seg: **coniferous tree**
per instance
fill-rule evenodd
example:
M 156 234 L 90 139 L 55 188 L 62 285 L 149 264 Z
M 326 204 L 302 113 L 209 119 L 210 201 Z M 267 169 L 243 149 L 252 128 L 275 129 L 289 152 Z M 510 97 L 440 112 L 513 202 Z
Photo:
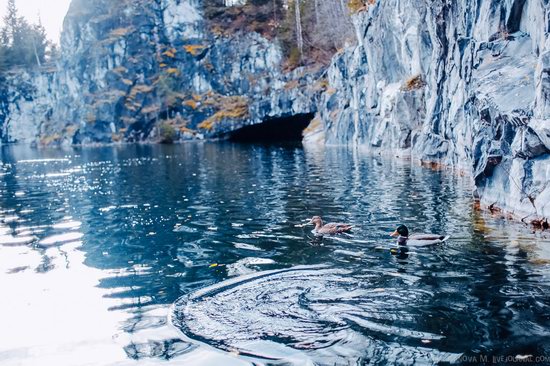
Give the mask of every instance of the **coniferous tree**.
M 6 39 L 7 48 L 6 52 L 6 56 L 8 60 L 8 68 L 17 65 L 21 64 L 23 55 L 22 48 L 22 38 L 23 34 L 22 29 L 22 23 L 23 19 L 19 17 L 17 8 L 14 0 L 8 0 L 7 9 L 6 14 L 3 19 L 4 23 L 4 32 Z
M 44 63 L 46 54 L 46 50 L 48 45 L 47 37 L 45 29 L 42 24 L 40 16 L 37 24 L 33 26 L 32 38 L 32 42 L 34 51 L 35 59 L 38 66 L 40 66 Z
M 4 26 L 2 29 L 2 52 L 6 70 L 12 66 L 13 66 L 13 36 L 18 24 L 18 18 L 17 9 L 15 5 L 15 0 L 9 0 L 7 5 L 6 14 L 3 19 Z
M 6 16 L 5 14 L 4 19 L 4 23 L 7 33 L 8 38 L 12 40 L 17 29 L 19 24 L 20 19 L 16 5 L 14 0 L 8 0 Z
M 57 44 L 53 42 L 49 41 L 48 42 L 47 46 L 46 59 L 50 62 L 55 61 L 59 59 L 61 56 L 59 48 Z
M 7 70 L 9 66 L 8 62 L 9 40 L 6 27 L 4 27 L 0 29 L 0 72 L 6 71 Z
M 0 74 L 8 69 L 7 57 L 6 53 L 7 49 L 3 46 L 0 46 Z
M 40 18 L 37 24 L 32 25 L 25 19 L 19 15 L 15 0 L 8 0 L 6 15 L 4 16 L 3 21 L 4 25 L 0 32 L 0 72 L 16 66 L 30 68 L 43 65 L 45 59 L 48 42 L 45 30 L 41 23 Z
M 30 65 L 33 57 L 33 46 L 32 42 L 33 36 L 31 28 L 27 21 L 20 17 L 17 26 L 13 32 L 13 37 L 11 50 L 14 64 L 18 66 L 26 66 Z

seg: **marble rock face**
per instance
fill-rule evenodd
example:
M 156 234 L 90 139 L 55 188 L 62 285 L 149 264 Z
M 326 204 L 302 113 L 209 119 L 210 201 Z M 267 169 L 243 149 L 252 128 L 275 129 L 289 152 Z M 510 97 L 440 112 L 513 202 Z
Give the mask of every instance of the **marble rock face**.
M 484 204 L 504 209 L 526 219 L 550 217 L 550 112 L 549 23 L 549 4 L 542 0 L 473 1 L 433 1 L 390 0 L 377 1 L 355 17 L 355 23 L 358 45 L 335 57 L 327 72 L 332 89 L 321 97 L 318 109 L 326 144 L 346 144 L 381 153 L 410 154 L 413 158 L 457 167 L 471 173 L 478 195 Z
M 316 114 L 305 134 L 305 143 L 349 146 L 378 153 L 408 155 L 416 159 L 452 166 L 471 174 L 476 194 L 486 206 L 499 207 L 527 219 L 550 217 L 550 74 L 549 5 L 546 0 L 476 0 L 472 1 L 406 0 L 369 1 L 367 7 L 353 17 L 357 42 L 336 55 L 326 70 L 313 71 L 300 68 L 288 73 L 281 70 L 284 57 L 278 40 L 243 31 L 228 35 L 215 33 L 205 17 L 204 0 L 161 0 L 149 1 L 73 0 L 64 24 L 60 61 L 36 72 L 11 72 L 0 76 L 0 131 L 2 141 L 41 144 L 76 144 L 221 138 L 242 127 L 280 118 Z M 239 5 L 240 1 L 228 1 L 226 5 Z
M 101 0 L 73 0 L 65 20 L 61 46 L 62 57 L 56 64 L 35 72 L 11 72 L 0 77 L 0 121 L 2 141 L 43 144 L 79 144 L 145 141 L 159 141 L 167 130 L 172 139 L 219 138 L 238 128 L 272 119 L 316 112 L 316 103 L 310 87 L 315 81 L 317 74 L 298 69 L 288 73 L 282 72 L 283 56 L 278 40 L 270 40 L 257 33 L 240 32 L 228 35 L 215 34 L 204 17 L 204 2 L 200 0 L 119 1 Z

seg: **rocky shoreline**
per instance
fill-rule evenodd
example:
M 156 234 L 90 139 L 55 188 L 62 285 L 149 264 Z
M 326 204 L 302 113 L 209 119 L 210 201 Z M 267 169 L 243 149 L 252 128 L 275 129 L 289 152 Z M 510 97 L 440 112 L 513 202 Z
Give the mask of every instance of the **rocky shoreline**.
M 549 54 L 548 28 L 549 5 L 542 1 L 511 1 L 501 2 L 477 1 L 475 7 L 470 4 L 426 1 L 390 0 L 373 4 L 354 19 L 359 44 L 335 57 L 328 71 L 328 81 L 334 93 L 325 93 L 319 110 L 327 144 L 348 144 L 367 150 L 410 155 L 413 159 L 456 167 L 468 172 L 476 187 L 475 195 L 485 207 L 498 208 L 528 222 L 543 223 L 550 217 L 550 126 L 547 59 Z
M 550 215 L 550 41 L 548 37 L 549 5 L 540 0 L 477 1 L 473 4 L 403 0 L 373 1 L 353 17 L 357 42 L 335 55 L 327 69 L 302 67 L 287 73 L 282 67 L 283 53 L 277 39 L 269 39 L 257 33 L 215 34 L 205 25 L 200 0 L 165 0 L 165 6 L 157 9 L 154 1 L 132 7 L 104 0 L 73 0 L 62 35 L 62 57 L 58 64 L 36 73 L 21 72 L 3 75 L 0 84 L 0 123 L 3 143 L 15 142 L 42 145 L 59 145 L 151 142 L 222 138 L 243 127 L 304 114 L 315 115 L 304 135 L 304 143 L 343 145 L 379 154 L 407 156 L 414 160 L 460 169 L 470 176 L 476 188 L 474 194 L 484 208 L 506 212 L 544 228 Z

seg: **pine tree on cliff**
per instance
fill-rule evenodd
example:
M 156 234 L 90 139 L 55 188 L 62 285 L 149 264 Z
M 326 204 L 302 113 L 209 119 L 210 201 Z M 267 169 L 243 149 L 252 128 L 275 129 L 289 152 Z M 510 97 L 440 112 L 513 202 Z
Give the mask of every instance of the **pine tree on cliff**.
M 5 27 L 1 29 L 0 30 L 0 72 L 3 72 L 7 70 L 9 66 L 8 63 L 8 56 L 7 54 L 9 50 L 9 39 L 8 37 L 6 28 Z
M 8 0 L 7 9 L 6 14 L 3 19 L 4 25 L 0 35 L 1 37 L 0 62 L 4 61 L 2 66 L 6 69 L 16 66 L 30 67 L 35 66 L 41 66 L 45 59 L 47 43 L 46 32 L 40 21 L 35 25 L 30 25 L 24 18 L 19 16 L 17 7 L 14 0 Z
M 20 19 L 16 5 L 14 0 L 8 0 L 6 15 L 3 18 L 8 39 L 14 40 L 13 39 L 19 24 Z
M 30 38 L 31 38 L 35 59 L 38 66 L 41 66 L 45 59 L 46 51 L 48 43 L 45 29 L 42 24 L 40 16 L 39 15 L 37 24 L 33 26 L 33 31 Z
M 49 62 L 54 62 L 60 59 L 61 55 L 61 53 L 56 43 L 49 41 L 48 40 L 47 51 L 47 58 Z
M 4 71 L 10 68 L 13 64 L 13 51 L 12 53 L 13 39 L 14 32 L 17 28 L 19 19 L 17 9 L 15 4 L 15 0 L 9 0 L 7 5 L 6 14 L 3 18 L 4 25 L 0 31 L 0 71 Z
M 8 0 L 6 14 L 3 19 L 4 23 L 3 36 L 6 48 L 5 52 L 5 56 L 8 60 L 7 65 L 8 68 L 17 64 L 22 63 L 22 54 L 20 46 L 22 42 L 21 24 L 24 20 L 18 15 L 18 11 L 14 0 Z

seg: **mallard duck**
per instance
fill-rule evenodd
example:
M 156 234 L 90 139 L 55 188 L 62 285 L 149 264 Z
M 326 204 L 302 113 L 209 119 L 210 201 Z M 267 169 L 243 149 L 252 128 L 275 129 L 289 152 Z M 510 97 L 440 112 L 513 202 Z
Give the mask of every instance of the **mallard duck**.
M 404 225 L 400 225 L 394 232 L 390 234 L 393 237 L 397 237 L 397 243 L 400 245 L 423 246 L 431 245 L 441 243 L 447 240 L 450 237 L 448 236 L 436 234 L 417 234 L 409 235 L 409 229 Z
M 348 224 L 340 223 L 330 223 L 324 224 L 320 216 L 314 216 L 308 223 L 316 225 L 313 231 L 317 234 L 335 234 L 347 232 L 351 230 L 352 226 Z

